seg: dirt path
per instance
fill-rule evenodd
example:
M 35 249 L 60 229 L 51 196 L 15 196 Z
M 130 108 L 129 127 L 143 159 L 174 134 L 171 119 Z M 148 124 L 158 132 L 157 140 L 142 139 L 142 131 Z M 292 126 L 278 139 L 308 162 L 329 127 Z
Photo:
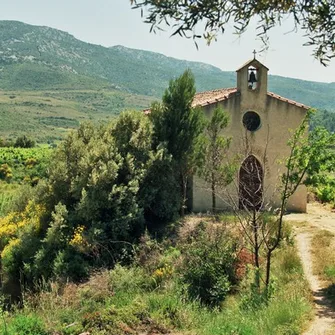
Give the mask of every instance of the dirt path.
M 304 214 L 292 214 L 285 216 L 286 220 L 306 223 L 301 225 L 297 224 L 296 231 L 296 238 L 299 255 L 300 255 L 303 265 L 304 272 L 312 290 L 315 306 L 315 318 L 307 331 L 303 335 L 335 335 L 335 311 L 331 308 L 329 303 L 325 297 L 323 292 L 324 284 L 317 276 L 313 274 L 313 266 L 311 254 L 311 240 L 314 233 L 320 230 L 327 230 L 335 233 L 335 212 L 332 212 L 319 204 L 314 203 L 308 205 L 308 213 Z

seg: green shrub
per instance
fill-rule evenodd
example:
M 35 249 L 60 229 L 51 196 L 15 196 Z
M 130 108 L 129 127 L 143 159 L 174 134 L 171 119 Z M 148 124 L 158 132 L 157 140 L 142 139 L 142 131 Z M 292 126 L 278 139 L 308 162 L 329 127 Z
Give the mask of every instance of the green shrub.
M 4 180 L 8 181 L 9 180 L 13 177 L 12 170 L 9 166 L 8 164 L 1 164 L 0 167 L 0 180 Z
M 181 268 L 182 280 L 186 287 L 189 298 L 194 299 L 198 299 L 203 304 L 214 307 L 220 305 L 237 282 L 237 278 L 235 270 L 237 263 L 237 245 L 236 241 L 224 228 L 217 226 L 211 226 L 200 230 L 196 239 L 193 243 L 185 248 L 184 260 Z
M 18 334 L 21 335 L 46 335 L 48 334 L 42 322 L 37 316 L 31 315 L 23 315 L 19 314 L 15 316 L 15 317 L 12 321 L 9 327 L 9 334 L 14 335 Z
M 29 138 L 25 135 L 23 135 L 19 137 L 15 140 L 14 147 L 21 148 L 33 148 L 35 145 L 35 141 L 30 138 Z
M 335 190 L 334 185 L 330 184 L 326 184 L 324 185 L 320 185 L 316 188 L 316 192 L 318 199 L 322 202 L 334 202 L 335 200 Z
M 71 247 L 67 247 L 67 248 L 58 252 L 54 260 L 53 269 L 53 273 L 57 278 L 68 279 L 77 282 L 88 277 L 89 271 L 88 265 L 85 261 L 82 255 L 77 252 Z
M 22 284 L 27 285 L 32 283 L 31 261 L 37 248 L 38 248 L 40 242 L 38 236 L 36 235 L 35 228 L 32 223 L 25 227 L 19 238 L 13 239 L 8 243 L 2 252 L 2 260 L 3 282 L 3 292 L 12 296 L 13 299 L 17 299 L 20 295 Z
M 329 265 L 325 267 L 324 272 L 327 277 L 331 280 L 335 280 L 335 265 Z

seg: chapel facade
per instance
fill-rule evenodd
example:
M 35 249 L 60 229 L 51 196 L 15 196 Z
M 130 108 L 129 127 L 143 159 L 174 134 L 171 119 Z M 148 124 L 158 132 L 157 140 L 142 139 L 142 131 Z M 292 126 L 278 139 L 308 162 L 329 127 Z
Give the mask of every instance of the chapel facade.
M 230 120 L 228 127 L 224 129 L 224 135 L 232 138 L 229 150 L 229 158 L 235 160 L 239 166 L 234 180 L 217 198 L 217 210 L 228 210 L 237 205 L 242 209 L 251 206 L 249 205 L 275 209 L 280 205 L 280 197 L 278 190 L 281 175 L 285 170 L 284 163 L 289 154 L 290 149 L 287 144 L 294 130 L 300 125 L 306 114 L 309 107 L 267 91 L 268 75 L 268 68 L 254 58 L 246 63 L 236 71 L 237 75 L 237 88 L 219 89 L 196 94 L 192 105 L 201 107 L 206 116 L 210 117 L 216 107 L 221 106 L 229 115 Z M 212 197 L 210 187 L 202 180 L 194 175 L 190 189 L 188 202 L 193 212 L 205 212 L 211 210 L 212 204 Z M 289 199 L 287 209 L 296 212 L 306 212 L 307 194 L 306 186 L 301 185 Z

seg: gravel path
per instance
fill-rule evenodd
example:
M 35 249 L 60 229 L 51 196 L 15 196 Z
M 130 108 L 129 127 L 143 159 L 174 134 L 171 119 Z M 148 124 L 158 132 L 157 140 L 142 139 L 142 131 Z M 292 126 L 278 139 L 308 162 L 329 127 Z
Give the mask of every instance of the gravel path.
M 331 308 L 330 304 L 325 297 L 323 292 L 324 284 L 317 276 L 313 274 L 313 266 L 311 254 L 311 240 L 314 233 L 320 230 L 328 230 L 335 233 L 335 213 L 318 204 L 313 203 L 308 206 L 308 213 L 300 214 L 291 214 L 286 216 L 286 221 L 305 222 L 307 223 L 302 225 L 297 225 L 296 232 L 296 240 L 299 254 L 301 258 L 305 275 L 312 291 L 315 305 L 315 317 L 308 330 L 303 335 L 335 335 L 335 311 Z

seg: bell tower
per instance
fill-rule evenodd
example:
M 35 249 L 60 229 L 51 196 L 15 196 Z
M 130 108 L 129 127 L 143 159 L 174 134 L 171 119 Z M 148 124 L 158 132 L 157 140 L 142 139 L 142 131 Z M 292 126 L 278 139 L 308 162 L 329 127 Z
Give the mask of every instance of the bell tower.
M 268 68 L 258 61 L 255 56 L 256 52 L 254 50 L 254 59 L 250 60 L 237 70 L 237 88 L 240 93 L 247 96 L 251 95 L 260 97 L 262 96 L 266 96 L 267 92 L 267 86 Z

